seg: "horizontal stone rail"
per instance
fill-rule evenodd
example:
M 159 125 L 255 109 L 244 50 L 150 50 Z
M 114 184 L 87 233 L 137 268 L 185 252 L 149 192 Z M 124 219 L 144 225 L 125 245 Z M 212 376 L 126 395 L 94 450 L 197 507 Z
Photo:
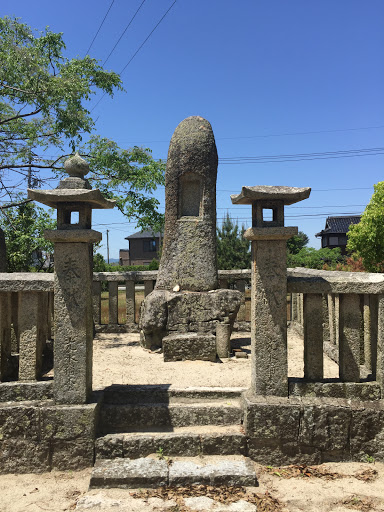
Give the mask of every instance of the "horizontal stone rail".
M 139 322 L 138 313 L 142 296 L 138 299 L 136 291 L 136 285 L 140 283 L 144 285 L 144 298 L 153 290 L 156 283 L 157 275 L 157 271 L 128 271 L 126 272 L 95 272 L 93 283 L 93 304 L 94 320 L 97 331 L 108 332 L 138 332 L 138 326 Z M 219 283 L 221 288 L 227 288 L 232 284 L 239 290 L 245 294 L 246 285 L 250 282 L 250 270 L 246 269 L 244 270 L 221 270 L 218 272 L 219 276 Z M 119 322 L 118 285 L 125 286 L 125 313 L 126 322 Z M 250 324 L 246 313 L 245 298 L 237 316 L 237 326 L 242 329 L 249 330 Z M 102 316 L 102 309 L 101 305 L 102 295 L 102 283 L 108 283 L 108 319 Z

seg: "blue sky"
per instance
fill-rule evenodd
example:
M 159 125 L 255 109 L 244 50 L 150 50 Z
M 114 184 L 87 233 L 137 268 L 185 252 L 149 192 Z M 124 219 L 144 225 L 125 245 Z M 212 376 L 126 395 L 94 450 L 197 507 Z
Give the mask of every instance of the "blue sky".
M 384 2 L 379 0 L 178 0 L 121 75 L 127 92 L 116 94 L 113 100 L 106 97 L 93 109 L 98 134 L 114 139 L 122 146 L 141 145 L 152 148 L 154 158 L 166 158 L 170 138 L 178 123 L 190 115 L 201 115 L 212 123 L 220 158 L 234 158 L 230 164 L 219 163 L 217 187 L 218 220 L 228 211 L 240 223 L 250 226 L 250 207 L 231 205 L 229 195 L 240 191 L 241 186 L 268 185 L 311 186 L 313 191 L 308 200 L 286 208 L 286 225 L 296 225 L 310 237 L 310 246 L 319 247 L 319 241 L 313 235 L 322 229 L 327 215 L 360 214 L 372 195 L 373 184 L 383 180 L 384 150 L 368 151 L 368 155 L 336 152 L 384 147 L 384 76 L 383 59 L 384 37 Z M 56 2 L 49 0 L 2 0 L 0 8 L 1 15 L 15 15 L 34 28 L 43 29 L 48 24 L 53 31 L 64 33 L 68 56 L 84 56 L 113 0 L 91 0 Z M 104 67 L 118 72 L 122 70 L 175 0 L 146 0 Z M 115 0 L 88 54 L 103 63 L 143 0 Z M 137 230 L 134 223 L 130 223 L 117 211 L 103 211 L 94 214 L 94 227 L 104 233 L 102 253 L 106 255 L 106 228 L 110 230 L 110 256 L 117 259 L 119 249 L 128 247 L 125 237 Z M 320 155 L 275 158 L 246 164 L 244 157 L 314 154 Z M 164 189 L 155 192 L 164 211 Z M 100 97 L 91 101 L 91 109 Z

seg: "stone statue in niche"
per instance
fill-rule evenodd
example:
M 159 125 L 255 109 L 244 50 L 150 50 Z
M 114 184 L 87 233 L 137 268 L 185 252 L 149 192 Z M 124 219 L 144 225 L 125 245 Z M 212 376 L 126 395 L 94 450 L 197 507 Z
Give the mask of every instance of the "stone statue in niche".
M 215 141 L 211 125 L 208 121 L 197 115 L 186 119 L 179 124 L 172 137 L 168 153 L 165 188 L 166 202 L 165 224 L 162 256 L 155 290 L 147 296 L 142 306 L 141 319 L 141 343 L 145 348 L 163 347 L 164 360 L 195 359 L 216 360 L 216 324 L 226 322 L 233 325 L 241 300 L 241 293 L 236 290 L 218 289 L 218 280 L 216 256 L 216 184 L 218 159 Z

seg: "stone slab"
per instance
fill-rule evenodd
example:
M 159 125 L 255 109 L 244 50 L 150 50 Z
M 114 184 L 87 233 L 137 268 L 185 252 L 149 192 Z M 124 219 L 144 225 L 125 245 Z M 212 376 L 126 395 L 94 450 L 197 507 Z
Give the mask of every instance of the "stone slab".
M 222 460 L 216 463 L 202 465 L 192 461 L 175 461 L 169 468 L 169 486 L 206 485 L 218 486 L 222 485 L 235 486 L 255 486 L 257 482 L 256 474 L 252 462 L 248 459 L 242 460 Z
M 168 466 L 166 461 L 146 458 L 134 459 L 136 460 L 125 459 L 103 460 L 97 461 L 91 475 L 90 488 L 128 488 L 151 487 L 160 487 L 168 484 Z
M 296 396 L 319 397 L 340 398 L 365 401 L 381 399 L 381 390 L 380 385 L 375 382 L 369 382 L 359 383 L 347 382 L 343 383 L 339 382 L 309 382 L 304 380 L 296 379 L 289 381 L 289 396 Z
M 48 400 L 53 398 L 53 381 L 39 381 L 37 382 L 6 382 L 0 384 L 0 402 L 8 402 L 13 401 L 13 402 L 37 400 Z
M 216 361 L 216 338 L 212 334 L 196 333 L 179 333 L 177 334 L 172 334 L 163 338 L 163 347 L 164 361 L 199 360 L 212 361 Z

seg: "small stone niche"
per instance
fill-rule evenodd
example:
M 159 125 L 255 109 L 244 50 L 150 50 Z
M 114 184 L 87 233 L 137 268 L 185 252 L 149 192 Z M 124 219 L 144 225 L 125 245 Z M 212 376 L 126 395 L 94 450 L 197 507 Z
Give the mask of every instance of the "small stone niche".
M 198 174 L 191 172 L 181 175 L 179 182 L 179 192 L 180 196 L 179 207 L 179 218 L 184 217 L 201 217 L 202 213 L 202 178 Z

